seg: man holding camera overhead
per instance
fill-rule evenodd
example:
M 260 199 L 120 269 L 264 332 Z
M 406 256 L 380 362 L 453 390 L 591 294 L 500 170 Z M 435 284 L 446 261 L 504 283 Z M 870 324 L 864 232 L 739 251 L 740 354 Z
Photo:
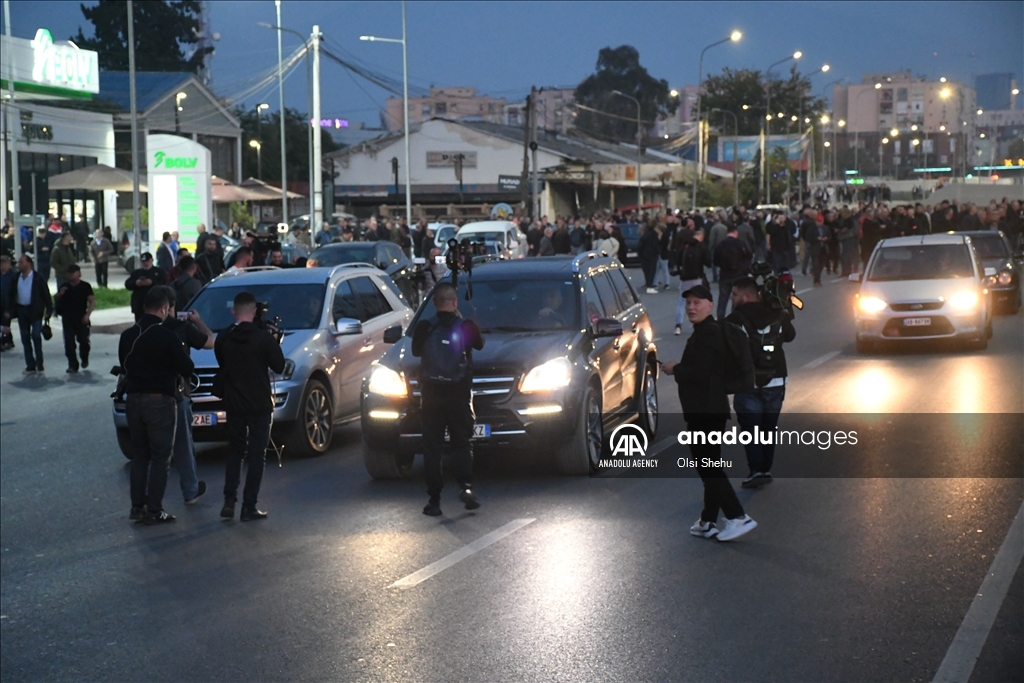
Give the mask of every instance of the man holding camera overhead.
M 225 502 L 220 514 L 227 519 L 234 518 L 242 460 L 246 458 L 248 465 L 240 520 L 245 521 L 264 519 L 268 514 L 256 508 L 265 462 L 265 452 L 269 444 L 274 404 L 269 372 L 280 374 L 285 370 L 285 359 L 279 343 L 273 334 L 256 323 L 257 303 L 255 296 L 248 292 L 241 292 L 234 297 L 232 312 L 235 324 L 217 336 L 214 348 L 219 368 L 219 382 L 227 416 L 230 453 L 227 460 L 224 492 Z

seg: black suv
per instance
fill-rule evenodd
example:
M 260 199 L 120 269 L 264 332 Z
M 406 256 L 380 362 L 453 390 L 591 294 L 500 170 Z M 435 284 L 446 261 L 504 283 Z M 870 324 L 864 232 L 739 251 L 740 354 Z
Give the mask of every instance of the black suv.
M 330 243 L 317 248 L 308 258 L 316 267 L 331 267 L 339 265 L 357 263 L 369 263 L 386 272 L 414 308 L 419 302 L 419 287 L 420 277 L 416 266 L 397 245 L 389 241 L 378 241 L 374 242 L 356 242 Z
M 591 252 L 572 257 L 551 257 L 516 260 L 490 260 L 474 267 L 471 278 L 463 272 L 458 279 L 459 309 L 464 318 L 475 320 L 485 337 L 485 349 L 473 353 L 473 390 L 476 421 L 474 439 L 480 447 L 506 448 L 551 453 L 561 474 L 586 474 L 596 469 L 605 446 L 605 435 L 621 423 L 635 422 L 653 437 L 658 421 L 657 375 L 658 365 L 651 323 L 619 260 Z M 411 355 L 411 334 L 418 321 L 435 315 L 434 303 L 427 297 L 403 336 L 400 328 L 391 328 L 383 339 L 396 344 L 378 361 L 362 384 L 361 405 L 364 463 L 373 478 L 395 478 L 408 475 L 422 438 L 418 381 L 419 360 Z

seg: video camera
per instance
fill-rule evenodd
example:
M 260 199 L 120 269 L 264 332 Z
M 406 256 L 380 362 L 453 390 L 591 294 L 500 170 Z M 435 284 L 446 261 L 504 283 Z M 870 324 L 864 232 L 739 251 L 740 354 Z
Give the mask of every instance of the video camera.
M 269 309 L 269 303 L 265 302 L 257 302 L 255 315 L 253 321 L 256 326 L 271 333 L 276 339 L 279 345 L 282 342 L 284 334 L 279 328 L 281 323 L 281 317 L 275 317 L 268 319 L 265 317 Z
M 773 310 L 784 311 L 792 318 L 795 310 L 803 310 L 804 303 L 794 292 L 795 286 L 792 276 L 787 269 L 776 275 L 769 263 L 759 261 L 752 264 L 750 270 L 753 277 L 758 280 L 760 297 L 763 303 Z

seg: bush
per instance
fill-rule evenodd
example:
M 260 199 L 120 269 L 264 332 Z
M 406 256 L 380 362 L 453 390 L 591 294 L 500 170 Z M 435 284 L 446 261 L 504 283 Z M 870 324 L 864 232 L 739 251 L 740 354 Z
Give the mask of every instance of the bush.
M 129 306 L 132 292 L 124 289 L 110 289 L 98 287 L 94 287 L 93 290 L 95 297 L 95 310 L 115 308 Z

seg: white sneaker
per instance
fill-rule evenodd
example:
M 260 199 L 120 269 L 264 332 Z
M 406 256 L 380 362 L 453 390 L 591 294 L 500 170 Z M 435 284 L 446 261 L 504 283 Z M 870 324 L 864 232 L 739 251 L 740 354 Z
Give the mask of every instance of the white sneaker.
M 655 287 L 649 287 L 646 289 L 646 293 L 650 294 L 654 294 L 658 293 L 659 290 Z
M 757 523 L 745 513 L 742 517 L 726 520 L 724 527 L 717 536 L 719 541 L 731 541 L 747 533 L 757 527 Z
M 682 330 L 681 325 L 676 325 L 674 329 L 674 334 L 675 336 L 679 336 L 682 334 Z
M 699 519 L 690 527 L 690 533 L 696 537 L 711 538 L 717 535 L 719 532 L 715 523 L 713 522 L 704 522 Z

